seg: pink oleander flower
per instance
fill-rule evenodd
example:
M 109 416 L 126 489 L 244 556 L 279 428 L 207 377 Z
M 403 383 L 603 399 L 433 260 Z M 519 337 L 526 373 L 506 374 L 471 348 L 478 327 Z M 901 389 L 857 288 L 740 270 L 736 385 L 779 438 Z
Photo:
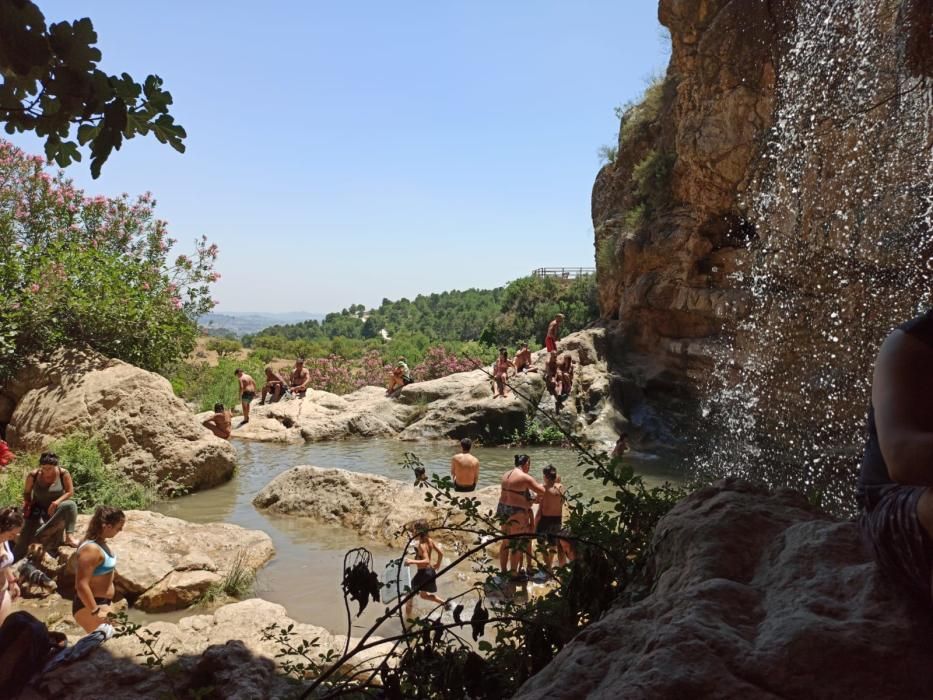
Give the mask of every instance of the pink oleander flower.
M 36 293 L 40 291 L 40 285 L 37 283 L 33 283 L 30 287 L 30 291 L 34 293 Z

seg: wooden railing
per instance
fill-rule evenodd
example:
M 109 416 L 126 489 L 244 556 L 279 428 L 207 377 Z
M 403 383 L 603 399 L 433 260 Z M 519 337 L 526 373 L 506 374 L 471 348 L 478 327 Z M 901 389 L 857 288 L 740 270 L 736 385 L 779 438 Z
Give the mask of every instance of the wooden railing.
M 532 276 L 539 277 L 556 277 L 566 279 L 572 279 L 581 276 L 595 274 L 595 268 L 587 268 L 579 267 L 573 268 L 556 267 L 552 268 L 538 268 L 532 271 Z

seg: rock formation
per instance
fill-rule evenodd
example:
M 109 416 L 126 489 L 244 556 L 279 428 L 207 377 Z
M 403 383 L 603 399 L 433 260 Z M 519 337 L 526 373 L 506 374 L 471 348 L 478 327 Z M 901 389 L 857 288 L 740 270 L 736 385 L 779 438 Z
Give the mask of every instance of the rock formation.
M 828 461 L 859 443 L 872 359 L 883 335 L 929 300 L 933 274 L 923 263 L 933 252 L 929 207 L 933 197 L 933 123 L 930 106 L 933 102 L 933 16 L 928 2 L 913 0 L 856 0 L 839 4 L 812 0 L 660 0 L 659 18 L 671 32 L 672 54 L 666 76 L 622 119 L 617 158 L 598 173 L 592 199 L 601 310 L 614 323 L 612 361 L 630 418 L 645 431 L 657 434 L 674 423 L 679 440 L 698 416 L 698 399 L 725 397 L 710 406 L 722 431 L 762 447 L 762 435 L 781 433 L 783 448 L 796 443 L 796 462 Z M 833 468 L 851 474 L 850 454 Z
M 379 541 L 396 546 L 405 544 L 409 538 L 402 530 L 417 519 L 426 519 L 432 524 L 438 524 L 449 516 L 449 511 L 426 503 L 424 490 L 402 482 L 375 475 L 352 472 L 339 469 L 324 469 L 312 466 L 298 466 L 280 474 L 262 489 L 253 500 L 254 506 L 277 513 L 311 519 L 326 525 L 337 525 L 358 532 L 363 539 Z M 466 495 L 478 498 L 481 512 L 494 512 L 499 496 L 499 488 L 487 487 Z M 450 533 L 438 534 L 440 541 L 450 541 Z
M 171 386 L 165 378 L 118 360 L 112 360 L 92 351 L 60 349 L 47 360 L 30 365 L 19 373 L 15 380 L 1 390 L 9 406 L 15 406 L 9 415 L 0 415 L 0 422 L 7 423 L 7 438 L 13 450 L 39 450 L 56 438 L 75 432 L 83 432 L 97 436 L 109 446 L 116 464 L 132 478 L 143 483 L 153 482 L 162 490 L 199 490 L 223 483 L 233 475 L 237 453 L 228 442 L 218 438 L 200 424 L 182 401 L 174 396 Z
M 187 691 L 210 688 L 210 697 L 243 700 L 291 698 L 295 696 L 296 686 L 285 678 L 280 666 L 287 661 L 303 661 L 300 657 L 280 654 L 281 646 L 274 641 L 263 639 L 263 630 L 274 624 L 283 630 L 292 624 L 293 642 L 297 647 L 301 640 L 317 640 L 313 654 L 330 652 L 342 653 L 346 637 L 331 634 L 325 629 L 291 620 L 282 606 L 258 599 L 253 599 L 220 607 L 212 614 L 187 617 L 176 623 L 152 622 L 139 631 L 144 638 L 159 633 L 155 646 L 161 651 L 171 647 L 177 651 L 163 655 L 164 670 L 140 665 L 140 657 L 150 656 L 136 637 L 126 636 L 112 639 L 78 663 L 63 666 L 45 676 L 41 685 L 44 694 L 25 693 L 20 696 L 21 700 L 45 697 L 162 699 L 168 687 L 173 688 L 177 697 L 188 697 Z M 379 647 L 362 655 L 361 660 L 375 656 Z
M 739 480 L 727 480 L 694 492 L 662 519 L 654 535 L 656 584 L 651 594 L 633 606 L 615 608 L 582 632 L 548 667 L 525 683 L 516 698 L 610 698 L 624 700 L 647 698 L 917 698 L 933 696 L 933 682 L 924 671 L 933 634 L 928 612 L 918 609 L 879 576 L 870 555 L 863 551 L 856 523 L 832 519 L 810 506 L 800 494 L 789 491 L 772 492 Z
M 125 528 L 111 543 L 118 560 L 115 584 L 118 599 L 126 598 L 137 608 L 151 613 L 182 609 L 192 605 L 210 588 L 222 583 L 226 574 L 235 568 L 254 573 L 276 554 L 270 538 L 266 533 L 226 523 L 196 524 L 148 511 L 127 511 Z M 59 590 L 69 596 L 73 591 L 73 568 L 65 564 L 71 549 L 62 547 L 62 559 L 56 562 L 47 556 L 43 568 L 58 579 Z M 88 516 L 79 516 L 79 532 L 87 527 Z
M 263 406 L 253 403 L 249 424 L 235 429 L 236 438 L 266 441 L 313 441 L 357 437 L 398 437 L 404 440 L 477 437 L 489 442 L 504 442 L 516 431 L 520 432 L 538 407 L 557 417 L 563 427 L 584 440 L 592 442 L 613 442 L 626 424 L 610 395 L 604 334 L 600 328 L 571 334 L 560 341 L 559 351 L 573 356 L 576 368 L 573 394 L 559 414 L 555 412 L 554 399 L 545 390 L 542 374 L 545 358 L 545 352 L 534 353 L 534 366 L 538 371 L 520 375 L 511 380 L 516 390 L 505 399 L 493 398 L 490 377 L 480 369 L 407 385 L 397 399 L 386 398 L 383 388 L 368 386 L 343 397 L 321 391 L 309 391 L 304 399 L 285 400 Z

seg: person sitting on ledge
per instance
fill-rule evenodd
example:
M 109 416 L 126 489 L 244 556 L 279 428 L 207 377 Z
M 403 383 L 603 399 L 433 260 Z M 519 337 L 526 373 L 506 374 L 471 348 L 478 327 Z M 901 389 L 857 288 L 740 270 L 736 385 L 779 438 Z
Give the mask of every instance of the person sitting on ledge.
M 40 541 L 53 549 L 63 542 L 68 546 L 75 547 L 79 544 L 74 537 L 77 518 L 77 506 L 73 499 L 74 489 L 72 478 L 68 470 L 59 466 L 59 458 L 54 452 L 43 452 L 39 459 L 39 468 L 29 474 L 25 481 L 23 494 L 25 523 L 15 546 L 15 557 L 17 561 L 24 557 L 30 544 L 35 541 Z
M 413 382 L 410 370 L 404 356 L 400 356 L 396 365 L 392 370 L 389 377 L 389 384 L 386 391 L 386 396 L 392 396 L 399 391 L 405 386 Z
M 310 371 L 304 367 L 305 361 L 303 357 L 296 358 L 295 366 L 290 377 L 290 390 L 292 394 L 300 398 L 304 397 L 307 391 L 310 380 Z
M 931 605 L 931 581 L 933 577 L 933 430 L 933 308 L 924 314 L 896 328 L 882 344 L 875 364 L 868 417 L 868 437 L 862 461 L 856 496 L 861 510 L 859 521 L 864 536 L 871 545 L 881 570 L 927 605 Z
M 215 436 L 229 440 L 232 429 L 232 411 L 226 410 L 222 403 L 215 403 L 214 408 L 214 415 L 210 418 L 202 422 L 202 425 L 212 431 Z
M 527 342 L 523 342 L 520 346 L 520 348 L 516 354 L 513 362 L 516 373 L 526 372 L 531 370 L 531 366 L 532 362 L 531 355 Z
M 279 401 L 287 389 L 288 385 L 283 377 L 277 372 L 273 370 L 271 366 L 266 366 L 265 373 L 266 382 L 261 391 L 261 396 L 260 405 L 265 405 L 267 395 L 271 395 L 270 404 Z

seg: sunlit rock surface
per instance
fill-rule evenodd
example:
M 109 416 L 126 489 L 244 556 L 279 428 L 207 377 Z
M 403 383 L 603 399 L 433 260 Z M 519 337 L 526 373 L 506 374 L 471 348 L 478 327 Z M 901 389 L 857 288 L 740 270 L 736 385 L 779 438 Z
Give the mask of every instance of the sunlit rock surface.
M 403 529 L 418 519 L 425 519 L 432 524 L 439 524 L 451 516 L 449 508 L 431 505 L 425 502 L 426 491 L 410 484 L 380 476 L 337 469 L 325 469 L 312 466 L 297 466 L 278 475 L 257 494 L 253 501 L 254 506 L 274 513 L 305 518 L 327 525 L 344 527 L 355 531 L 363 538 L 393 545 L 406 544 L 410 535 Z M 473 497 L 479 499 L 481 511 L 488 514 L 494 511 L 499 498 L 499 487 L 485 487 L 474 492 L 455 495 Z M 443 542 L 456 535 L 445 532 L 437 534 Z M 455 525 L 463 521 L 454 516 L 448 522 Z M 472 540 L 472 536 L 464 535 L 463 539 Z
M 77 431 L 97 436 L 109 446 L 116 464 L 134 480 L 168 490 L 179 489 L 196 490 L 217 485 L 231 479 L 236 461 L 236 450 L 226 441 L 216 437 L 199 423 L 181 399 L 174 396 L 170 383 L 159 375 L 97 353 L 63 348 L 53 353 L 49 359 L 26 367 L 1 391 L 16 406 L 8 420 L 7 439 L 13 450 L 39 450 L 55 439 Z
M 584 631 L 559 654 L 549 666 L 526 683 L 516 697 L 618 699 L 675 698 L 917 698 L 933 696 L 933 680 L 926 671 L 933 634 L 929 612 L 911 605 L 878 575 L 876 566 L 862 547 L 856 523 L 831 519 L 810 506 L 800 494 L 789 491 L 771 492 L 743 481 L 728 480 L 692 493 L 661 520 L 653 538 L 656 584 L 651 595 L 632 607 L 614 609 Z
M 494 398 L 492 379 L 480 369 L 407 385 L 397 398 L 387 398 L 382 388 L 368 386 L 343 396 L 312 390 L 302 399 L 287 399 L 261 406 L 256 401 L 252 404 L 249 424 L 240 426 L 240 419 L 234 419 L 234 437 L 240 439 L 287 442 L 331 440 L 352 437 L 397 437 L 406 440 L 471 437 L 495 443 L 505 441 L 516 431 L 521 432 L 527 418 L 534 418 L 537 406 L 556 416 L 562 427 L 583 440 L 595 443 L 614 442 L 626 423 L 612 398 L 606 360 L 605 332 L 600 328 L 570 334 L 559 342 L 558 351 L 573 357 L 576 371 L 572 395 L 558 414 L 555 409 L 554 398 L 544 389 L 543 372 L 546 355 L 543 351 L 533 354 L 535 371 L 513 377 L 510 381 L 514 388 L 506 398 Z M 538 419 L 544 425 L 548 425 L 547 419 Z

